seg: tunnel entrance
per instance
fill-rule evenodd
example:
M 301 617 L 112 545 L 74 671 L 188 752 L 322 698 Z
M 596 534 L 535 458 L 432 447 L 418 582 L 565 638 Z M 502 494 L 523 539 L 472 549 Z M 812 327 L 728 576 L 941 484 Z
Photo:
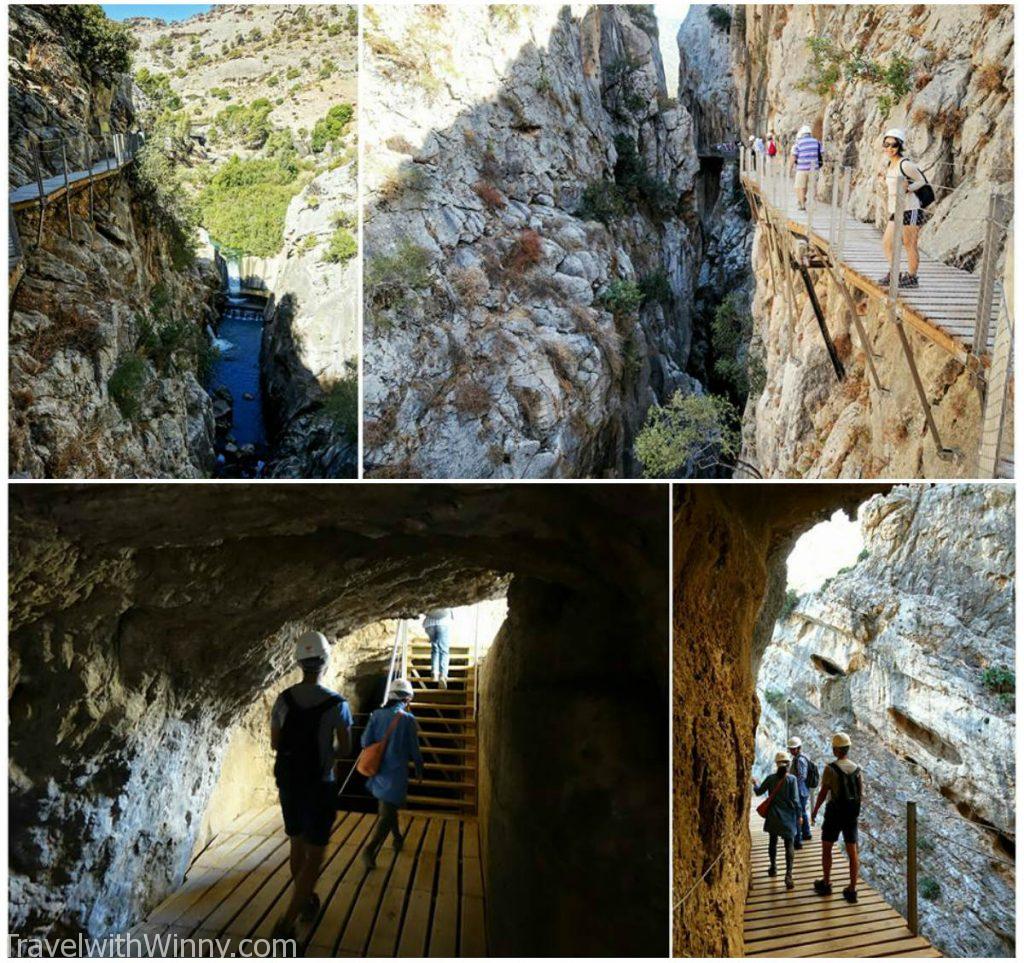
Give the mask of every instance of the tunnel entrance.
M 323 907 L 304 940 L 305 952 L 552 955 L 602 949 L 664 954 L 668 849 L 666 712 L 667 506 L 657 486 L 588 486 L 310 485 L 19 486 L 12 508 L 13 567 L 40 591 L 12 587 L 11 685 L 20 705 L 11 733 L 11 931 L 105 936 L 129 931 L 235 939 L 265 934 L 274 928 L 291 877 L 265 741 L 270 705 L 291 671 L 295 638 L 312 627 L 334 639 L 353 709 L 362 714 L 379 703 L 397 621 L 435 605 L 472 606 L 507 596 L 507 615 L 497 621 L 487 654 L 456 645 L 444 695 L 423 672 L 426 650 L 413 631 L 405 658 L 436 783 L 400 812 L 406 844 L 398 855 L 387 847 L 371 870 L 357 856 L 377 817 L 353 804 L 336 821 L 321 870 Z M 23 723 L 71 704 L 88 705 L 57 731 Z M 76 591 L 44 557 L 70 559 Z M 55 901 L 68 908 L 56 920 L 47 910 Z M 639 764 L 625 792 L 621 773 Z M 73 652 L 73 668 L 53 655 Z M 264 795 L 245 793 L 258 781 Z

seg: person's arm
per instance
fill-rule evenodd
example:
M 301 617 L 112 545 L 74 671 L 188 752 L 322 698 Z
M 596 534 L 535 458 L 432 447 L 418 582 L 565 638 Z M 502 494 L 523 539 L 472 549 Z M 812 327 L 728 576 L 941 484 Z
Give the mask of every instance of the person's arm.
M 831 782 L 830 775 L 831 771 L 826 767 L 822 772 L 820 788 L 811 816 L 812 823 L 814 822 L 817 812 L 825 800 L 829 791 Z
M 767 776 L 759 785 L 755 779 L 753 782 L 755 795 L 758 796 L 764 795 L 768 790 L 768 778 Z
M 279 695 L 272 708 L 270 723 L 270 737 L 271 747 L 274 752 L 278 751 L 286 711 L 286 707 L 281 696 Z
M 904 160 L 900 166 L 902 175 L 908 180 L 907 191 L 912 192 L 918 190 L 926 183 L 926 179 L 919 166 L 912 161 Z
M 343 701 L 339 706 L 338 719 L 335 728 L 336 758 L 340 759 L 348 757 L 352 751 L 351 729 L 353 718 L 347 701 Z
M 857 778 L 858 789 L 861 802 L 863 803 L 864 797 L 863 770 L 858 770 L 856 778 Z

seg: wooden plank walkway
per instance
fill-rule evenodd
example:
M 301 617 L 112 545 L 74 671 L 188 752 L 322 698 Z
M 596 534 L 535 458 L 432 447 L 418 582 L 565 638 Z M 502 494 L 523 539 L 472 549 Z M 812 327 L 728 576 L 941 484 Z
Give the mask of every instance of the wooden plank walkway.
M 946 264 L 920 251 L 919 289 L 899 289 L 898 301 L 903 319 L 918 332 L 962 361 L 972 349 L 977 305 L 981 282 L 980 276 Z M 816 200 L 811 213 L 810 242 L 823 251 L 828 250 L 830 212 L 838 230 L 839 219 L 845 222 L 845 235 L 839 267 L 847 281 L 875 300 L 886 300 L 889 292 L 878 281 L 889 269 L 882 247 L 882 235 L 875 227 L 839 210 L 833 211 L 830 203 Z M 808 238 L 808 214 L 798 208 L 791 180 L 786 180 L 776 194 L 777 204 L 772 202 L 771 191 L 762 189 L 756 176 L 743 175 L 743 184 L 771 207 L 795 235 Z M 986 349 L 990 352 L 994 346 L 1000 303 L 1003 297 L 1002 286 L 996 283 Z M 906 264 L 905 251 L 901 263 Z
M 858 883 L 858 903 L 849 905 L 840 893 L 848 881 L 848 865 L 840 843 L 833 850 L 832 897 L 820 897 L 812 891 L 813 882 L 821 877 L 820 822 L 815 829 L 814 839 L 794 854 L 794 890 L 786 890 L 784 882 L 784 851 L 780 840 L 778 856 L 778 876 L 768 877 L 768 836 L 763 831 L 763 821 L 752 807 L 750 823 L 752 850 L 751 881 L 744 914 L 744 955 L 750 957 L 914 957 L 919 956 L 938 957 L 942 955 L 924 938 L 913 934 L 902 916 L 889 906 L 881 895 L 861 879 Z
M 359 855 L 375 824 L 375 814 L 342 813 L 335 822 L 316 889 L 323 903 L 318 918 L 298 931 L 299 956 L 484 956 L 487 950 L 484 916 L 484 895 L 480 866 L 477 820 L 442 814 L 414 814 L 401 817 L 405 844 L 397 855 L 387 841 L 373 870 L 367 870 Z M 223 940 L 235 949 L 242 939 L 268 938 L 287 904 L 290 890 L 289 843 L 283 831 L 279 807 L 275 805 L 242 815 L 195 857 L 181 886 L 132 929 L 131 935 Z
M 64 175 L 60 174 L 43 179 L 43 195 L 40 195 L 38 183 L 32 182 L 10 190 L 9 195 L 9 205 L 16 211 L 38 204 L 41 196 L 45 196 L 48 203 L 64 194 Z M 100 161 L 89 170 L 80 170 L 68 173 L 68 183 L 72 191 L 87 187 L 91 173 L 94 182 L 114 174 L 132 162 L 133 156 L 127 154 L 119 165 L 117 157 L 109 157 Z

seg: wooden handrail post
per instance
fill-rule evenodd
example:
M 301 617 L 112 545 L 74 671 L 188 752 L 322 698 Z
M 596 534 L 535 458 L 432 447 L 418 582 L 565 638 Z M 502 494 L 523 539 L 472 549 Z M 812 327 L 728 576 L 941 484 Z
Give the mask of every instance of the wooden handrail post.
M 998 196 L 994 190 L 990 194 L 983 255 L 972 352 L 977 358 L 981 358 L 987 350 L 988 333 L 990 325 L 994 284 L 994 270 L 996 238 L 996 218 L 998 211 Z
M 66 149 L 66 141 L 62 137 L 60 141 L 63 170 L 63 176 L 69 239 L 73 237 L 73 233 L 72 216 L 70 200 L 70 187 L 68 171 L 68 165 Z
M 905 197 L 906 179 L 900 175 L 896 182 L 896 192 L 893 215 L 892 255 L 890 261 L 889 293 L 888 291 L 890 321 L 896 321 L 899 274 L 901 255 L 902 227 Z
M 917 822 L 916 801 L 907 800 L 906 839 L 907 843 L 906 886 L 906 893 L 908 924 L 910 930 L 915 936 L 919 935 L 919 923 L 917 894 Z
M 818 172 L 817 170 L 808 171 L 808 178 L 806 200 L 806 234 L 809 246 L 811 242 L 811 235 L 813 228 L 813 216 L 815 200 Z
M 838 224 L 837 218 L 838 212 L 839 190 L 839 170 L 833 165 L 831 179 L 832 185 L 831 204 L 829 216 L 829 221 L 828 240 L 831 255 L 835 249 Z
M 839 239 L 838 244 L 837 260 L 841 260 L 845 244 L 847 217 L 847 210 L 849 205 L 849 201 L 851 174 L 851 171 L 848 167 L 843 170 L 843 181 L 840 205 Z

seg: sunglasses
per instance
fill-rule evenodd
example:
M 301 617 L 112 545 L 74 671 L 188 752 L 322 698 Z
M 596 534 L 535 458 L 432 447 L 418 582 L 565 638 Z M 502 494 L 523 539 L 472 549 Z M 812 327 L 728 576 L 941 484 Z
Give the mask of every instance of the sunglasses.
M 887 140 L 883 142 L 883 147 L 888 148 L 898 148 L 900 142 L 891 140 Z

